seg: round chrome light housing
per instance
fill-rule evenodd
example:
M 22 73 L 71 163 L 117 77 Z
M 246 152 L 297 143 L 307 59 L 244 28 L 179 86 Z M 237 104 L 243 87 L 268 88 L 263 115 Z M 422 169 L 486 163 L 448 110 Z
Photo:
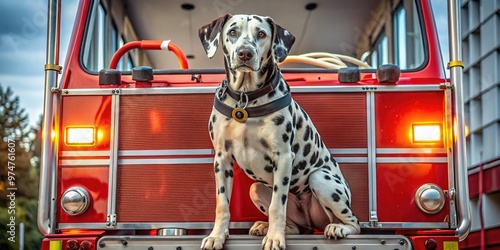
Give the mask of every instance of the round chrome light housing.
M 71 216 L 75 216 L 83 214 L 88 208 L 90 204 L 90 197 L 87 191 L 83 188 L 78 186 L 73 186 L 75 187 L 71 187 L 64 192 L 61 198 L 61 205 L 64 211 Z
M 439 186 L 432 184 L 424 184 L 416 191 L 415 196 L 415 203 L 419 210 L 425 213 L 430 214 L 435 214 L 442 210 L 444 206 L 445 202 L 445 195 L 443 191 Z

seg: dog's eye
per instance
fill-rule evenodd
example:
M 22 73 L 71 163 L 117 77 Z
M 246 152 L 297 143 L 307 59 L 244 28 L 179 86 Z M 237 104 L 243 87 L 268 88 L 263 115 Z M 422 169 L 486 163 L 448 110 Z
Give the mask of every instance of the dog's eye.
M 235 37 L 237 34 L 238 33 L 234 30 L 230 30 L 229 34 L 231 37 Z
M 258 37 L 261 38 L 265 38 L 266 36 L 267 35 L 263 32 L 261 30 L 258 34 Z

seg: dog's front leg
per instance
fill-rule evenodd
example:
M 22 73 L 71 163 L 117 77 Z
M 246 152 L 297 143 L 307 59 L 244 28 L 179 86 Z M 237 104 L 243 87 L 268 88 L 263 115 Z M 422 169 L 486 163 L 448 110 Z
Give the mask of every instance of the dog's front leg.
M 265 250 L 279 250 L 286 249 L 285 239 L 286 221 L 286 211 L 289 188 L 292 169 L 292 162 L 294 157 L 293 153 L 289 152 L 281 155 L 275 155 L 276 166 L 273 175 L 273 182 L 274 184 L 272 198 L 269 208 L 269 225 L 267 235 L 263 238 L 262 247 Z
M 214 168 L 216 184 L 216 216 L 213 230 L 209 236 L 203 239 L 201 246 L 201 249 L 222 249 L 224 242 L 229 236 L 229 228 L 230 216 L 229 203 L 231 196 L 233 181 L 233 164 L 231 158 L 226 157 L 220 153 L 216 153 L 214 160 Z

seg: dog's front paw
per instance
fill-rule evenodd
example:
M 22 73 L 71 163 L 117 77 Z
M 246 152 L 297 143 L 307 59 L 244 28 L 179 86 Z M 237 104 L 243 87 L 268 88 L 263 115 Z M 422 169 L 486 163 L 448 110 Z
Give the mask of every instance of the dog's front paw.
M 333 224 L 328 224 L 325 228 L 324 233 L 326 237 L 330 239 L 332 238 L 336 240 L 339 239 L 345 238 L 347 235 L 352 234 L 356 234 L 356 233 L 352 226 L 341 224 L 337 224 L 331 223 Z
M 215 249 L 219 250 L 223 248 L 223 245 L 226 239 L 229 238 L 229 234 L 227 231 L 226 233 L 218 235 L 212 235 L 212 234 L 207 237 L 206 236 L 203 240 L 200 248 L 203 249 L 211 250 Z
M 262 221 L 258 221 L 254 223 L 254 225 L 250 228 L 249 233 L 250 235 L 257 236 L 263 236 L 267 234 L 269 223 L 267 222 Z
M 286 249 L 285 238 L 285 237 L 284 233 L 278 234 L 277 233 L 273 234 L 268 233 L 264 238 L 262 244 L 262 249 L 265 250 L 282 250 Z

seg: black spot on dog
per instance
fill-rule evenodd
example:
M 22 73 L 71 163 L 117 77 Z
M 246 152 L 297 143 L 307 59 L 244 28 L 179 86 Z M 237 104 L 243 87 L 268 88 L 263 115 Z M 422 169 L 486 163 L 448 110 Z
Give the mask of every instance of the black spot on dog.
M 306 186 L 302 192 L 305 193 L 309 193 L 310 191 L 310 187 L 308 186 Z
M 289 121 L 286 126 L 286 132 L 288 133 L 292 132 L 292 125 Z
M 346 214 L 350 211 L 346 208 L 342 210 L 341 212 L 342 214 Z
M 220 194 L 226 193 L 225 192 L 225 188 L 226 187 L 222 186 L 220 188 Z
M 233 175 L 233 170 L 226 170 L 225 173 L 225 177 L 227 178 L 231 177 L 232 179 Z
M 230 140 L 225 140 L 224 144 L 225 150 L 226 152 L 230 150 L 232 146 L 232 141 Z
M 349 200 L 346 200 L 346 206 L 350 208 L 350 204 Z
M 330 159 L 327 155 L 326 157 L 325 155 L 324 162 L 328 163 Z
M 329 171 L 331 171 L 331 168 L 329 166 L 325 165 L 321 168 L 328 170 Z
M 252 17 L 260 22 L 263 22 L 263 20 L 258 16 L 255 15 L 253 16 Z
M 326 175 L 323 177 L 327 180 L 331 180 L 331 177 L 327 175 Z
M 301 112 L 302 112 L 306 121 L 309 119 L 309 118 L 306 112 L 301 108 Z
M 299 173 L 299 167 L 298 166 L 294 166 L 292 170 L 292 175 L 295 175 Z
M 289 177 L 284 177 L 282 182 L 282 186 L 283 184 L 284 186 L 288 184 L 289 182 Z
M 311 145 L 312 144 L 308 143 L 304 146 L 303 155 L 305 157 L 310 153 Z
M 324 162 L 323 161 L 322 159 L 319 159 L 314 166 L 316 168 L 318 168 L 322 166 Z
M 317 162 L 319 154 L 318 152 L 314 152 L 312 156 L 311 157 L 310 162 L 309 162 L 311 165 Z
M 303 124 L 303 118 L 301 117 L 299 117 L 296 125 L 296 130 L 300 130 L 302 128 Z
M 262 206 L 260 206 L 259 208 L 264 214 L 266 212 L 264 207 Z
M 219 164 L 220 163 L 216 162 L 215 162 L 214 166 L 215 164 L 214 168 L 214 172 L 217 173 L 221 170 L 219 168 Z
M 285 205 L 287 199 L 287 195 L 285 194 L 283 194 L 281 198 L 282 202 L 282 205 Z
M 339 195 L 343 195 L 343 192 L 341 190 L 337 189 L 335 190 Z
M 288 110 L 291 116 L 292 113 L 292 106 L 290 105 L 288 106 Z
M 276 117 L 273 119 L 273 121 L 277 127 L 278 126 L 281 125 L 284 121 L 285 120 L 284 116 L 281 115 Z
M 329 212 L 333 214 L 333 212 L 331 208 L 327 207 L 324 208 Z
M 306 175 L 310 172 L 310 169 L 309 168 L 305 170 L 303 174 Z
M 274 168 L 275 167 L 271 166 L 268 165 L 264 167 L 264 170 L 268 173 L 272 173 L 274 169 Z
M 260 141 L 261 145 L 267 149 L 269 149 L 269 145 L 267 141 L 263 138 L 260 138 Z
M 300 147 L 299 143 L 297 143 L 293 145 L 292 150 L 296 155 L 297 153 L 300 149 Z
M 210 134 L 211 140 L 214 140 L 214 134 L 211 130 Z
M 308 124 L 305 129 L 304 136 L 303 135 L 303 140 L 306 141 L 309 139 L 309 135 L 311 131 L 310 132 L 310 128 Z
M 290 182 L 290 186 L 292 186 L 296 184 L 299 180 L 300 179 L 295 179 Z
M 349 194 L 346 188 L 344 186 L 344 191 L 348 199 L 350 198 L 349 195 Z
M 273 188 L 274 192 L 277 192 L 278 188 L 277 184 L 276 186 L 275 184 Z
M 333 201 L 335 202 L 339 202 L 340 201 L 340 197 L 337 193 L 333 193 L 332 196 Z
M 245 169 L 245 172 L 250 175 L 254 175 L 254 172 L 249 169 Z
M 307 164 L 308 163 L 304 160 L 300 161 L 297 165 L 298 169 L 303 170 L 306 168 Z
M 221 157 L 222 153 L 220 150 L 217 154 L 218 157 Z
M 286 143 L 289 139 L 288 133 L 287 135 L 286 133 L 282 135 L 283 142 L 285 142 Z

